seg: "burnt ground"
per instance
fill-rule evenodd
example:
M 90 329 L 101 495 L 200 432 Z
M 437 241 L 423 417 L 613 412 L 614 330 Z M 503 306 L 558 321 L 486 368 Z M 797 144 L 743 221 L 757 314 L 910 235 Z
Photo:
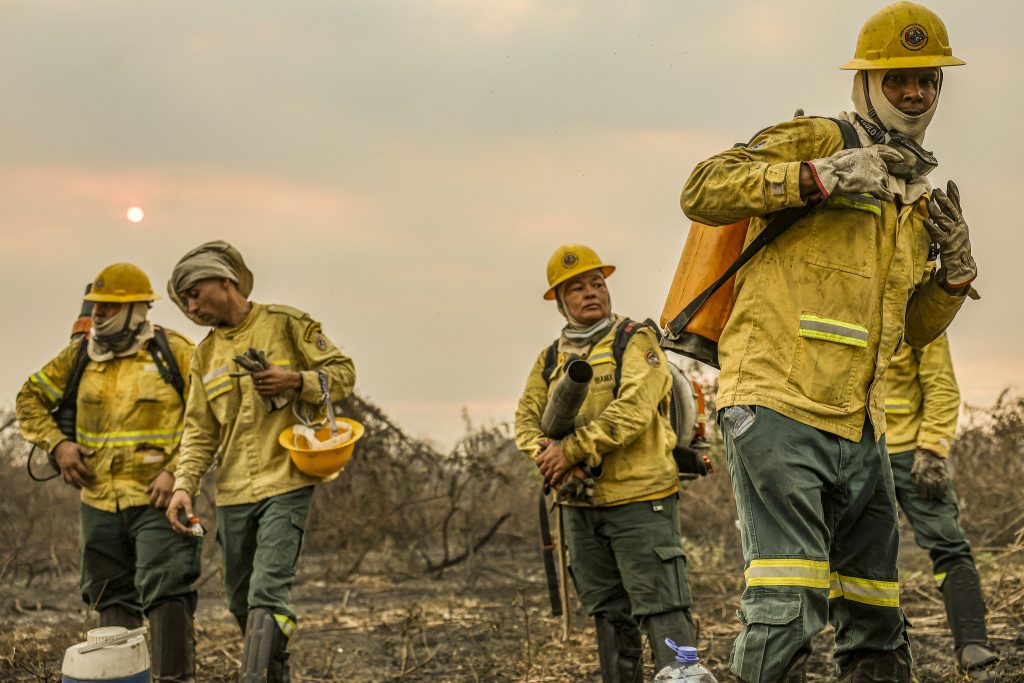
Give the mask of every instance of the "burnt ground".
M 366 569 L 345 581 L 332 580 L 332 557 L 304 556 L 294 596 L 301 624 L 291 646 L 293 681 L 303 681 L 600 681 L 590 621 L 578 613 L 568 642 L 561 642 L 561 620 L 551 617 L 539 553 L 535 547 L 511 539 L 506 543 L 497 542 L 466 562 L 438 576 L 385 576 Z M 25 580 L 9 581 L 0 588 L 0 678 L 4 681 L 58 681 L 63 649 L 83 638 L 85 630 L 96 623 L 77 600 L 75 571 L 35 578 L 28 587 Z M 988 604 L 992 638 L 1004 656 L 997 681 L 1024 681 L 1024 571 L 1018 566 L 1024 546 L 978 550 Z M 903 562 L 905 608 L 914 623 L 911 633 L 920 683 L 959 682 L 952 666 L 952 641 L 946 629 L 943 609 L 922 552 L 907 548 Z M 725 662 L 739 625 L 734 615 L 738 594 L 738 581 L 706 560 L 693 563 L 691 576 L 701 628 L 701 657 L 722 682 L 732 680 Z M 240 659 L 241 637 L 226 609 L 217 564 L 212 563 L 202 581 L 200 607 L 197 617 L 200 681 L 232 681 Z M 828 653 L 830 634 L 820 635 L 811 666 L 811 681 L 835 680 Z

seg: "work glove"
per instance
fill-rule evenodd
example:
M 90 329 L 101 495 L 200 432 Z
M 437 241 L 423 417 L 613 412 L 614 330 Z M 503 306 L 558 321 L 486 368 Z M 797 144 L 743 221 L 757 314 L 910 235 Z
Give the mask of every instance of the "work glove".
M 250 347 L 245 354 L 236 355 L 234 359 L 237 364 L 246 370 L 244 373 L 231 373 L 235 376 L 263 371 L 271 367 L 271 363 L 264 353 L 260 350 Z M 270 412 L 284 408 L 288 403 L 288 399 L 283 396 L 277 394 L 272 396 L 265 396 L 261 397 L 266 409 Z
M 886 163 L 903 162 L 903 157 L 900 152 L 886 145 L 877 144 L 868 147 L 844 149 L 828 157 L 805 162 L 810 168 L 823 197 L 826 198 L 835 192 L 851 194 L 869 194 L 883 201 L 891 201 L 895 195 L 887 188 L 890 175 Z
M 911 470 L 911 476 L 920 498 L 924 500 L 942 500 L 946 494 L 949 478 L 945 460 L 927 449 L 916 449 L 914 455 L 914 460 Z
M 594 492 L 595 480 L 591 473 L 585 468 L 577 467 L 564 479 L 557 491 L 556 500 L 560 503 L 582 503 L 592 505 L 594 501 Z
M 959 289 L 970 284 L 977 277 L 977 268 L 971 253 L 968 227 L 962 215 L 959 192 L 955 183 L 951 179 L 947 184 L 946 194 L 939 189 L 934 189 L 928 205 L 929 217 L 924 221 L 926 229 L 933 241 L 939 245 L 941 260 L 938 281 L 954 289 Z

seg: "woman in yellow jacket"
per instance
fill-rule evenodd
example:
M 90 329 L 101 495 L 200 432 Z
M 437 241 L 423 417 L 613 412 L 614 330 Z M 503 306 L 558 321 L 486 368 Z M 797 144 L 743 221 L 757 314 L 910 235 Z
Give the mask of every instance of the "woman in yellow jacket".
M 671 379 L 654 331 L 644 326 L 633 334 L 622 355 L 621 381 L 616 393 L 614 340 L 625 319 L 613 314 L 605 278 L 614 270 L 585 245 L 571 244 L 559 247 L 548 262 L 548 289 L 544 298 L 555 301 L 567 322 L 558 341 L 557 364 L 549 378 L 545 379 L 546 349 L 535 361 L 516 412 L 516 446 L 535 460 L 546 480 L 558 489 L 574 478 L 583 479 L 598 471 L 590 497 L 568 501 L 559 495 L 566 532 L 571 574 L 584 607 L 595 619 L 603 680 L 610 683 L 637 681 L 642 651 L 638 625 L 646 630 L 658 669 L 671 662 L 675 653 L 664 642 L 667 636 L 680 645 L 695 645 L 689 612 L 691 601 L 677 507 L 678 473 L 671 451 L 675 441 L 667 415 Z M 549 438 L 541 431 L 541 419 L 553 388 L 562 375 L 568 359 L 577 357 L 588 361 L 594 372 L 586 399 L 575 420 L 575 432 L 558 442 Z
M 107 266 L 95 279 L 85 299 L 92 302 L 93 336 L 77 339 L 26 382 L 18 396 L 16 408 L 24 438 L 52 455 L 65 481 L 81 490 L 82 600 L 99 611 L 101 626 L 138 627 L 144 613 L 150 625 L 154 681 L 184 683 L 195 681 L 193 615 L 198 597 L 192 583 L 199 578 L 201 538 L 175 535 L 163 511 L 170 499 L 182 432 L 184 404 L 193 345 L 178 333 L 153 326 L 146 318 L 152 301 L 157 298 L 145 273 L 132 264 Z M 64 435 L 50 411 L 77 390 L 75 434 Z M 184 386 L 172 387 L 170 363 L 176 365 Z M 172 358 L 163 357 L 161 348 L 169 349 Z M 81 370 L 77 384 L 72 379 Z

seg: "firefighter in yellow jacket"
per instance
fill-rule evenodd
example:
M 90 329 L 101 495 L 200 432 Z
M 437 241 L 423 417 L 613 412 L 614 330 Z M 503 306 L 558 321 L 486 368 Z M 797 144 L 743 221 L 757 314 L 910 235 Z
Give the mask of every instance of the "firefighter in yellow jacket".
M 938 16 L 920 5 L 902 1 L 879 11 L 864 24 L 852 62 L 854 111 L 837 115 L 853 134 L 850 140 L 836 120 L 800 117 L 764 130 L 748 144 L 727 150 L 697 165 L 686 184 L 681 201 L 686 216 L 709 225 L 725 225 L 749 218 L 748 244 L 778 211 L 813 204 L 814 208 L 759 252 L 737 273 L 733 310 L 718 344 L 721 372 L 717 403 L 741 525 L 746 584 L 739 609 L 743 628 L 733 648 L 731 668 L 744 682 L 802 681 L 813 636 L 830 620 L 836 628 L 835 660 L 843 682 L 910 681 L 912 663 L 899 602 L 895 492 L 885 447 L 884 372 L 899 341 L 920 348 L 940 335 L 965 300 L 977 272 L 956 187 L 933 191 L 927 177 L 938 162 L 921 144 L 941 93 L 942 67 L 963 64 L 950 50 L 946 30 Z M 918 288 L 932 239 L 940 245 L 942 268 Z
M 108 266 L 96 277 L 84 299 L 92 303 L 92 337 L 76 339 L 26 383 L 17 397 L 17 413 L 25 438 L 51 455 L 65 482 L 81 490 L 81 587 L 84 602 L 99 611 L 101 626 L 141 627 L 143 613 L 149 619 L 154 681 L 195 682 L 193 615 L 197 598 L 193 585 L 200 572 L 201 538 L 176 535 L 162 510 L 171 498 L 182 430 L 184 400 L 193 345 L 179 334 L 155 326 L 146 319 L 151 302 L 157 298 L 145 273 L 134 265 L 121 263 Z M 58 406 L 77 409 L 74 423 L 65 435 L 51 412 Z
M 958 522 L 959 508 L 950 480 L 946 461 L 957 426 L 960 396 L 952 364 L 947 336 L 943 335 L 921 350 L 905 345 L 895 353 L 886 374 L 886 440 L 891 459 L 897 499 L 913 529 L 918 545 L 929 551 L 936 581 L 943 595 L 950 629 L 953 635 L 958 666 L 978 681 L 987 666 L 996 662 L 999 656 L 988 642 L 985 620 L 985 606 L 978 574 L 968 541 Z
M 334 477 L 315 478 L 298 471 L 277 439 L 280 433 L 297 422 L 293 407 L 298 400 L 317 406 L 322 396 L 318 373 L 326 375 L 331 398 L 337 402 L 352 393 L 355 375 L 353 364 L 324 335 L 319 324 L 307 314 L 287 306 L 258 304 L 248 300 L 254 280 L 240 253 L 226 242 L 216 241 L 199 246 L 179 260 L 168 284 L 168 293 L 190 319 L 213 328 L 196 349 L 175 489 L 167 514 L 175 520 L 181 509 L 191 516 L 191 497 L 198 492 L 202 477 L 217 460 L 216 500 L 217 536 L 222 549 L 229 608 L 246 635 L 240 681 L 278 683 L 289 680 L 286 648 L 297 619 L 289 599 L 314 485 Z M 251 368 L 253 356 L 266 362 L 257 372 Z
M 621 355 L 621 378 L 616 386 L 616 360 L 612 345 L 625 319 L 613 313 L 605 278 L 615 270 L 586 245 L 571 244 L 560 247 L 551 257 L 547 270 L 549 286 L 544 298 L 555 301 L 567 322 L 558 341 L 555 366 L 546 369 L 547 348 L 536 359 L 516 412 L 516 445 L 534 460 L 547 481 L 557 488 L 569 489 L 574 480 L 588 479 L 597 472 L 592 495 L 570 501 L 560 492 L 572 576 L 582 604 L 595 621 L 603 680 L 610 683 L 639 681 L 642 647 L 638 624 L 646 630 L 658 669 L 672 662 L 675 653 L 664 643 L 667 636 L 680 645 L 695 645 L 689 610 L 691 604 L 677 505 L 679 473 L 671 453 L 675 440 L 667 415 L 672 381 L 654 330 L 639 326 Z M 552 390 L 572 356 L 587 360 L 594 370 L 588 394 L 576 418 L 574 433 L 560 441 L 550 440 L 541 431 L 541 419 Z

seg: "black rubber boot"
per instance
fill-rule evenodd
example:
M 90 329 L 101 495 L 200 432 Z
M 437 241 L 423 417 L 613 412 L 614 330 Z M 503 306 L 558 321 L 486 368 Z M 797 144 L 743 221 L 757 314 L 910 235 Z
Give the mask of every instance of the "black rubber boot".
M 288 638 L 280 629 L 274 616 L 267 608 L 256 608 L 249 611 L 247 619 L 242 662 L 239 683 L 289 683 L 290 679 L 287 648 Z
M 623 623 L 616 623 L 601 616 L 595 616 L 595 622 L 602 679 L 602 683 L 641 683 L 643 679 L 642 674 L 642 645 L 640 633 L 635 624 L 631 622 Z
M 149 621 L 151 653 L 151 667 L 153 683 L 195 683 L 195 642 L 192 616 L 185 604 L 179 601 L 173 601 L 160 604 L 150 609 L 147 615 Z
M 912 683 L 911 667 L 911 658 L 905 647 L 895 651 L 861 651 L 839 676 L 839 683 Z
M 973 680 L 986 680 L 981 671 L 999 660 L 999 655 L 988 642 L 985 620 L 985 605 L 981 589 L 980 578 L 974 566 L 967 564 L 953 566 L 948 572 L 941 587 L 946 609 L 948 624 L 954 638 L 955 650 L 958 668 L 963 672 L 970 673 Z
M 100 627 L 113 626 L 121 626 L 131 630 L 143 626 L 143 620 L 141 614 L 121 605 L 113 605 L 104 609 L 100 613 Z
M 647 634 L 654 658 L 656 671 L 659 671 L 675 661 L 676 652 L 669 648 L 665 641 L 667 637 L 672 639 L 677 646 L 689 646 L 696 647 L 696 634 L 688 610 L 680 610 L 652 615 L 644 617 L 644 628 Z

